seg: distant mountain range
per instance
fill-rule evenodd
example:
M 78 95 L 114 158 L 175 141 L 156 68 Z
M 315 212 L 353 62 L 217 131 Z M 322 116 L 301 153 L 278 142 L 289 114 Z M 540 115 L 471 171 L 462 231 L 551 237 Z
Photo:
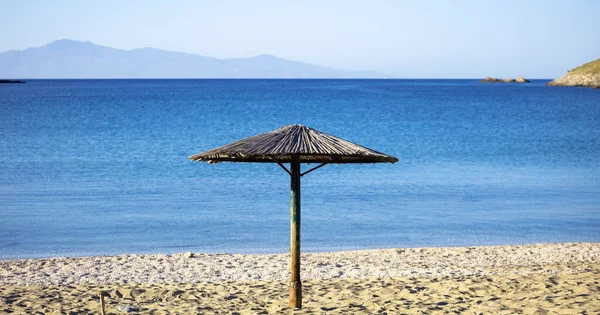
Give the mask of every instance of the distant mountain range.
M 30 48 L 21 51 L 11 50 L 0 54 L 0 78 L 6 79 L 37 78 L 384 78 L 382 74 L 374 72 L 358 72 L 344 71 L 301 62 L 286 60 L 270 55 L 261 55 L 249 58 L 220 59 L 193 54 L 167 51 L 153 48 L 144 48 L 129 50 L 123 50 L 97 45 L 93 43 L 65 39 L 52 42 L 42 47 Z

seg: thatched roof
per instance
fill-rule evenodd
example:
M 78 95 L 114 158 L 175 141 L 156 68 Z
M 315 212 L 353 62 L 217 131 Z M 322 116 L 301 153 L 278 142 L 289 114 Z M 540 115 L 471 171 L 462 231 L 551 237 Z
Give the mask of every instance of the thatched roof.
M 394 163 L 398 161 L 395 157 L 384 154 L 353 143 L 321 132 L 302 125 L 289 125 L 276 130 L 237 141 L 230 144 L 188 157 L 196 161 L 205 161 L 211 163 L 216 163 L 224 161 L 245 162 L 276 162 L 283 163 L 290 162 L 294 156 L 298 157 L 301 163 L 374 163 L 387 162 Z

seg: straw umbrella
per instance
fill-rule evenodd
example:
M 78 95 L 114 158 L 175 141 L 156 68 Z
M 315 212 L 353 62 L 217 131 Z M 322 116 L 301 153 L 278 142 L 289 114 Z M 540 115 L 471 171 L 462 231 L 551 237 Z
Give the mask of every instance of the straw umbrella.
M 191 160 L 211 163 L 230 162 L 263 162 L 276 163 L 291 176 L 290 205 L 290 252 L 291 256 L 290 299 L 289 306 L 297 308 L 302 308 L 302 289 L 300 275 L 300 177 L 309 173 L 327 164 L 358 163 L 378 163 L 387 162 L 394 163 L 398 161 L 395 157 L 384 154 L 305 126 L 296 124 L 282 127 L 276 130 L 248 138 L 189 157 Z M 307 171 L 301 173 L 301 163 L 321 163 Z M 283 163 L 290 163 L 290 169 L 285 167 Z

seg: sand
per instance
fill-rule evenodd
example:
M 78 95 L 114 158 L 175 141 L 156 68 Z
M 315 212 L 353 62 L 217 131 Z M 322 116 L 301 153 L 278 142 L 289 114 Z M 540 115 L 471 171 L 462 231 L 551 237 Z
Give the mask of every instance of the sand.
M 302 269 L 304 304 L 300 311 L 287 308 L 288 255 L 177 254 L 173 255 L 131 255 L 73 258 L 56 258 L 0 261 L 0 313 L 31 314 L 101 314 L 100 293 L 104 296 L 106 314 L 273 314 L 282 313 L 305 314 L 457 314 L 600 314 L 600 242 L 486 247 L 414 248 L 302 254 Z

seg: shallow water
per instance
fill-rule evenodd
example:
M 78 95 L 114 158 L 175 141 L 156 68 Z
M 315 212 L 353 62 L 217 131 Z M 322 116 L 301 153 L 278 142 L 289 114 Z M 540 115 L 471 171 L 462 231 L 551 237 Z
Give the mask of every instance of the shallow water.
M 289 176 L 276 165 L 244 163 L 205 164 L 188 161 L 187 156 L 289 124 L 300 123 L 394 156 L 401 160 L 395 164 L 353 165 L 328 165 L 302 178 L 302 245 L 304 251 L 318 251 L 394 247 L 484 245 L 549 242 L 600 241 L 600 90 L 546 87 L 543 80 L 527 84 L 483 84 L 473 80 L 29 80 L 25 85 L 0 85 L 0 258 L 131 253 L 167 253 L 187 251 L 246 253 L 253 252 L 287 252 L 289 239 Z

